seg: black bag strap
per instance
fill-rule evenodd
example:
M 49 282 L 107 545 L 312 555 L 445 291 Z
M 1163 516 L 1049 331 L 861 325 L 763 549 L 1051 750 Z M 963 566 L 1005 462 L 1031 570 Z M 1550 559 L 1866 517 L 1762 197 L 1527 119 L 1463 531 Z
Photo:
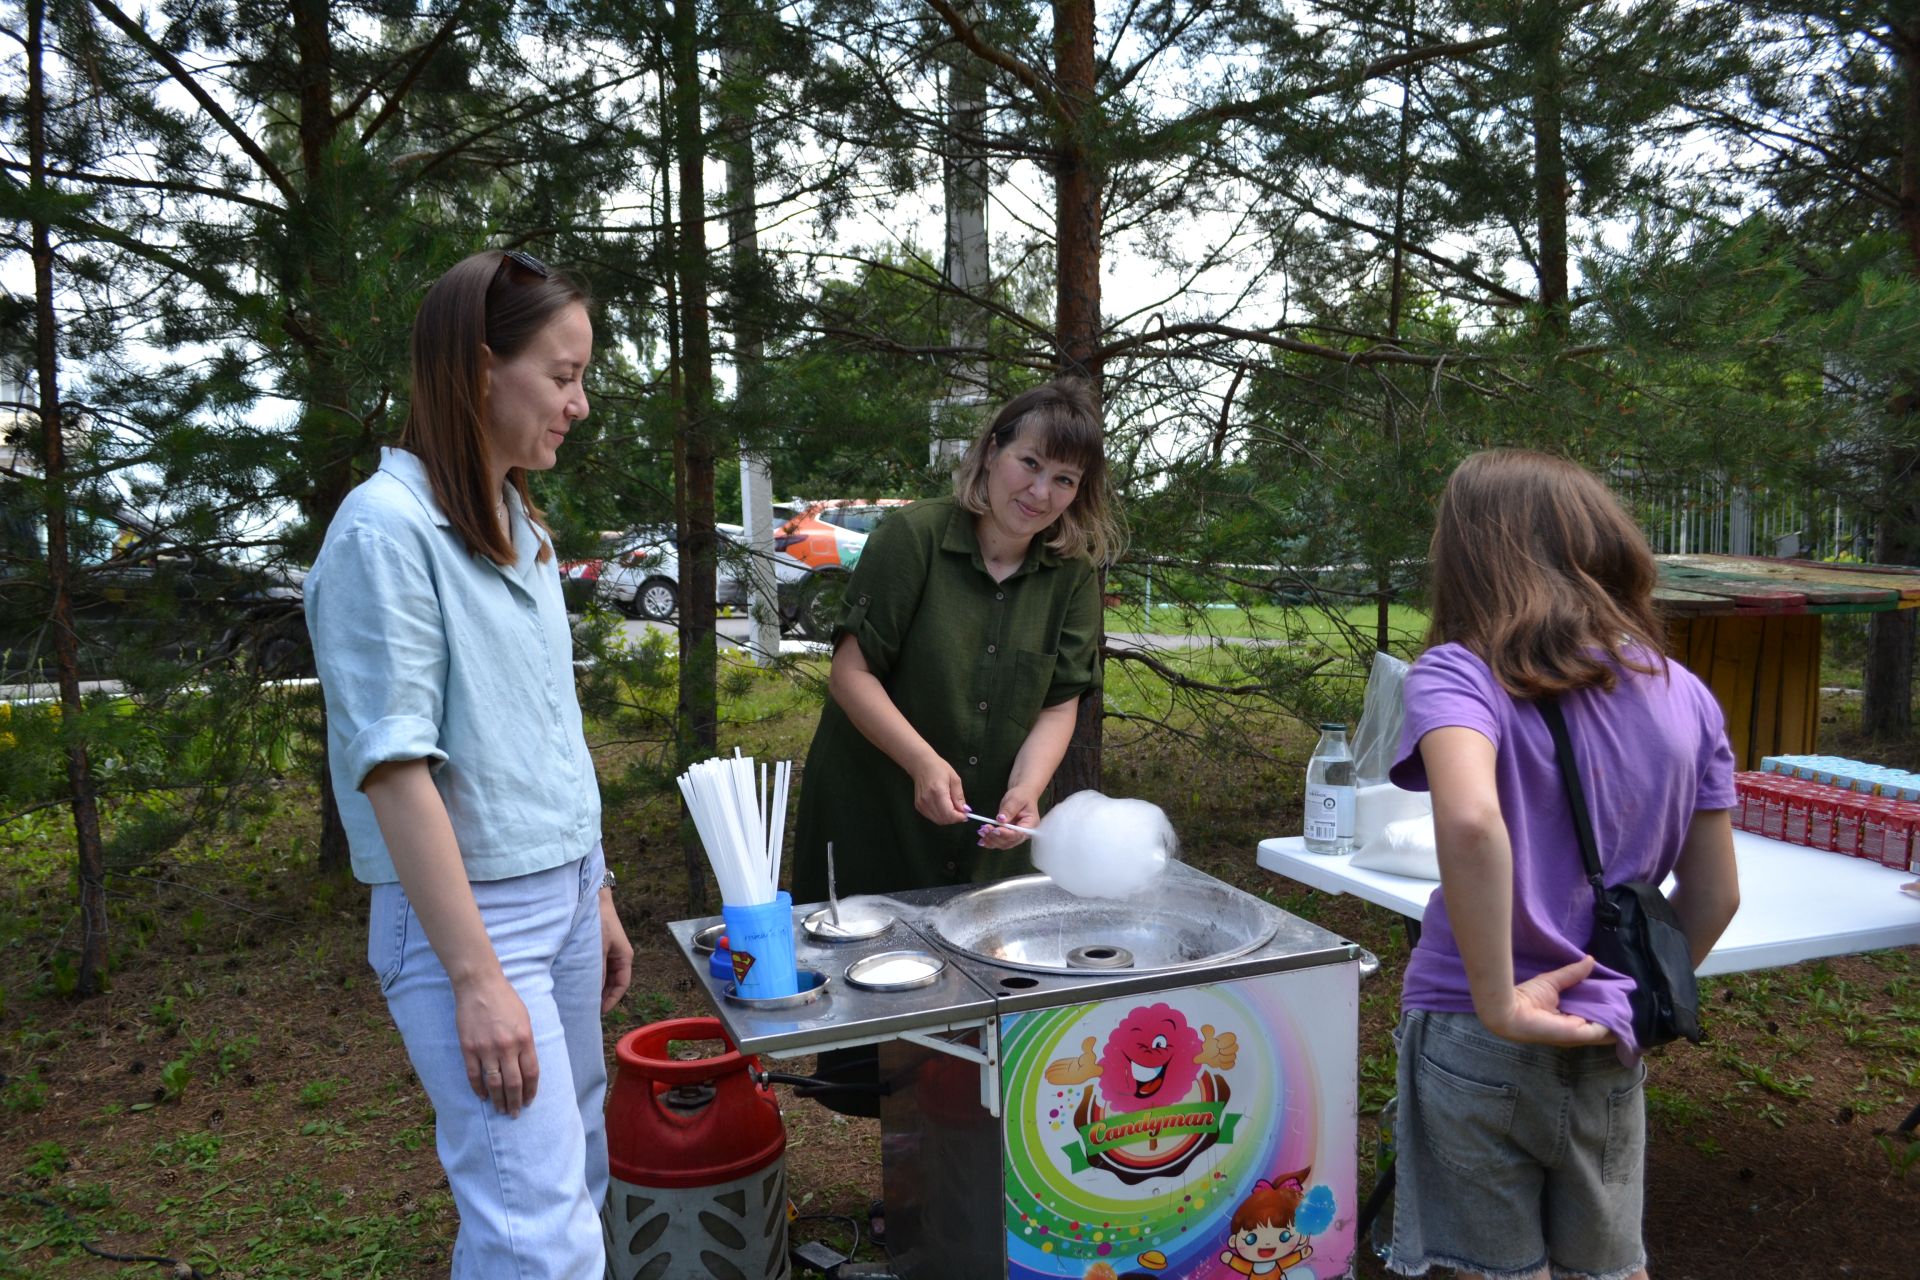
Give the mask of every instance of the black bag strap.
M 1619 916 L 1618 908 L 1608 900 L 1587 803 L 1563 712 L 1556 699 L 1542 698 L 1537 704 L 1553 738 L 1569 807 L 1588 878 L 1596 898 L 1596 914 L 1607 924 L 1617 923 Z

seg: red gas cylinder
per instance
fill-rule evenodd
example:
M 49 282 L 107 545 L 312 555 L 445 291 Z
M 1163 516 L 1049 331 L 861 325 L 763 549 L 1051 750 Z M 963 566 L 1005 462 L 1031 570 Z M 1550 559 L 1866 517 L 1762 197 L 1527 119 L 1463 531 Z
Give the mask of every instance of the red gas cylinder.
M 751 1278 L 789 1276 L 783 1127 L 774 1095 L 753 1077 L 758 1063 L 735 1050 L 717 1018 L 683 1018 L 652 1024 L 626 1033 L 616 1045 L 617 1068 L 606 1112 L 611 1181 L 607 1209 L 608 1275 L 620 1280 L 659 1276 L 727 1274 L 724 1264 Z M 678 1061 L 667 1056 L 670 1042 L 720 1040 L 728 1051 L 713 1057 Z

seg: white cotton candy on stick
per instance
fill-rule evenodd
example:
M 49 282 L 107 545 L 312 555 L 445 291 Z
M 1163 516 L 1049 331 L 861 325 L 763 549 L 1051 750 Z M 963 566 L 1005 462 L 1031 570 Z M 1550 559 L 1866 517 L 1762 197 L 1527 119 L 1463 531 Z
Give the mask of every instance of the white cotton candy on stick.
M 1032 864 L 1073 896 L 1093 898 L 1125 898 L 1140 892 L 1154 882 L 1177 853 L 1178 842 L 1169 819 L 1159 807 L 1143 800 L 1109 797 L 1091 790 L 1075 792 L 1045 814 L 1033 839 Z

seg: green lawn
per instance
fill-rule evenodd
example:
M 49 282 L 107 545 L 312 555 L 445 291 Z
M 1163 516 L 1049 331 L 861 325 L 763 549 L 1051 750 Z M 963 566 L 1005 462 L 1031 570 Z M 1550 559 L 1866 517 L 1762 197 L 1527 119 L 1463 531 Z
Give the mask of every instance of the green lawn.
M 1141 604 L 1133 602 L 1107 609 L 1104 622 L 1108 632 L 1209 635 L 1224 638 L 1255 638 L 1341 645 L 1346 636 L 1356 634 L 1371 644 L 1376 624 L 1376 608 L 1370 604 L 1331 611 L 1296 606 L 1223 604 L 1200 607 L 1155 604 L 1150 614 Z M 1410 657 L 1419 647 L 1428 622 L 1427 613 L 1410 605 L 1389 606 L 1389 640 L 1392 651 Z

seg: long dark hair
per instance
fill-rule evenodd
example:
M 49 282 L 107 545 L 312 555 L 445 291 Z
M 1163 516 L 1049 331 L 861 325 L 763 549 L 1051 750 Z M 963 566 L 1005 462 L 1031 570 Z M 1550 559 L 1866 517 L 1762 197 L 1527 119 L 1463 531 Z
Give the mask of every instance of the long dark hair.
M 399 443 L 422 460 L 435 498 L 471 553 L 510 566 L 517 558 L 508 531 L 495 516 L 501 494 L 490 491 L 492 470 L 485 416 L 482 347 L 490 349 L 496 360 L 510 360 L 567 307 L 590 302 L 584 286 L 570 275 L 519 254 L 490 249 L 464 258 L 430 286 L 417 312 L 411 335 L 411 401 Z M 506 480 L 519 496 L 531 520 L 549 535 L 537 556 L 543 564 L 551 558 L 551 536 L 542 514 L 532 502 L 523 468 L 510 468 Z
M 1567 459 L 1528 450 L 1492 450 L 1471 455 L 1452 472 L 1441 498 L 1430 548 L 1433 613 L 1427 643 L 1457 642 L 1482 658 L 1507 692 L 1522 698 L 1549 696 L 1584 687 L 1614 688 L 1620 667 L 1652 674 L 1664 671 L 1665 631 L 1652 604 L 1657 569 L 1644 536 L 1612 493 L 1591 473 Z
M 1073 500 L 1053 523 L 1045 546 L 1065 557 L 1085 556 L 1098 566 L 1110 563 L 1123 549 L 1124 534 L 1110 489 L 1100 417 L 1086 382 L 1064 376 L 1024 392 L 1001 407 L 962 459 L 954 475 L 955 496 L 963 507 L 977 515 L 988 511 L 987 474 L 994 452 L 1011 444 L 1025 428 L 1034 430 L 1034 445 L 1044 457 L 1081 469 L 1082 476 Z

